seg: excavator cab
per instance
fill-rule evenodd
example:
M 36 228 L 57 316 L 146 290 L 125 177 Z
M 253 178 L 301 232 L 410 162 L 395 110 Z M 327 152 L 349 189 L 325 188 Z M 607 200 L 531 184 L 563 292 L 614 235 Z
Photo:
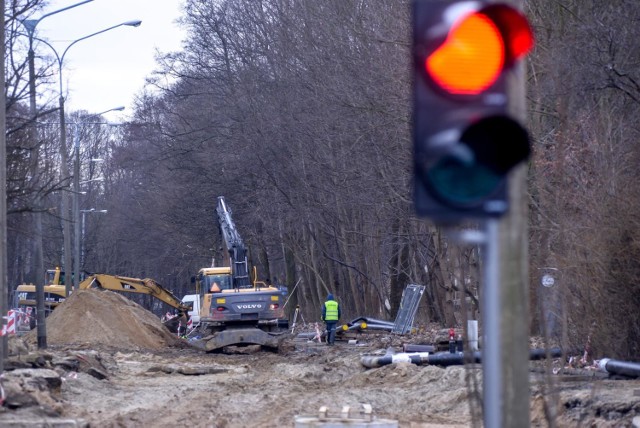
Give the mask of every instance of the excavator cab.
M 220 292 L 224 290 L 228 290 L 232 288 L 231 279 L 230 275 L 224 274 L 219 275 L 203 275 L 201 282 L 201 287 L 211 293 Z
M 61 270 L 58 266 L 54 269 L 50 269 L 46 270 L 45 275 L 45 280 L 44 285 L 65 285 L 65 272 L 61 271 Z
M 49 269 L 45 271 L 44 280 L 44 302 L 45 316 L 48 316 L 52 310 L 65 300 L 66 296 L 66 289 L 64 283 L 64 274 L 58 266 L 54 269 Z M 33 284 L 19 284 L 15 291 L 16 301 L 16 306 L 30 311 L 35 315 L 36 303 L 36 286 Z M 30 318 L 33 323 L 36 320 L 33 314 Z
M 222 292 L 233 289 L 233 285 L 230 267 L 212 267 L 210 268 L 204 268 L 200 270 L 195 278 L 192 277 L 192 282 L 195 282 L 197 291 L 202 297 L 206 294 Z

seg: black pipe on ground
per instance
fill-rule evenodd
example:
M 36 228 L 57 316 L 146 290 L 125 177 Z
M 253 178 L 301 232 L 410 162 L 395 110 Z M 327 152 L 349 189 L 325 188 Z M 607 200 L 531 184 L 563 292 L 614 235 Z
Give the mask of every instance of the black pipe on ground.
M 640 363 L 631 362 L 615 360 L 606 358 L 600 360 L 598 364 L 599 369 L 608 373 L 613 374 L 622 375 L 635 378 L 640 377 Z
M 481 352 L 475 351 L 469 355 L 470 359 L 468 359 L 467 355 L 463 353 L 443 353 L 431 355 L 427 362 L 431 365 L 435 365 L 442 366 L 463 365 L 466 363 L 481 363 Z
M 407 362 L 419 365 L 423 364 L 443 366 L 462 365 L 472 362 L 475 363 L 481 363 L 481 352 L 477 351 L 468 355 L 464 353 L 447 353 L 431 354 L 428 352 L 389 354 L 382 356 L 363 356 L 360 363 L 367 368 L 373 368 L 394 363 L 403 362 Z M 559 348 L 554 348 L 549 350 L 539 349 L 530 350 L 530 360 L 536 360 L 546 358 L 547 354 L 552 358 L 559 357 L 563 354 Z
M 549 349 L 530 349 L 530 360 L 538 360 L 547 358 L 547 353 L 549 358 L 558 358 L 562 357 L 563 353 L 560 348 L 553 348 Z
M 400 353 L 398 354 L 387 354 L 383 356 L 363 356 L 361 359 L 361 364 L 368 368 L 373 368 L 396 363 L 407 362 L 419 365 L 424 363 L 428 363 L 429 353 L 414 353 L 410 354 L 406 353 Z

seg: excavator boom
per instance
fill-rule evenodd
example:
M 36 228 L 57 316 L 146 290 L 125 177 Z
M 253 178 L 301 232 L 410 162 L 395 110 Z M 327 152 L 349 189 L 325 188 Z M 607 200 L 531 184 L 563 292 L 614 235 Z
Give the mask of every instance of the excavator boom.
M 95 274 L 88 277 L 78 285 L 80 289 L 99 288 L 114 291 L 144 294 L 150 295 L 177 309 L 181 312 L 186 312 L 192 308 L 186 305 L 170 291 L 165 288 L 152 279 L 148 278 L 143 279 L 103 274 Z

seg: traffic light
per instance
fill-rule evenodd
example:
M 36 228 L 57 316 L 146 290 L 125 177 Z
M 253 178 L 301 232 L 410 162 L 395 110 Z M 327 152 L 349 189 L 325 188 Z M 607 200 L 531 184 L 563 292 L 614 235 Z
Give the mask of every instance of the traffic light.
M 508 94 L 506 76 L 517 62 L 529 52 L 533 45 L 533 35 L 527 20 L 519 11 L 508 5 L 483 1 L 413 0 L 413 53 L 414 199 L 417 214 L 441 223 L 453 223 L 466 219 L 477 219 L 502 216 L 508 210 L 507 173 L 530 155 L 528 132 L 508 113 Z

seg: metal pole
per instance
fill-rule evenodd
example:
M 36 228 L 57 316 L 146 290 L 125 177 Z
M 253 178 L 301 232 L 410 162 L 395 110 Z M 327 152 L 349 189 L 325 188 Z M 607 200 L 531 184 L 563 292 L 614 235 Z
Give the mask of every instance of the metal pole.
M 501 399 L 502 379 L 500 345 L 501 337 L 500 314 L 501 309 L 500 292 L 500 275 L 498 229 L 498 219 L 490 219 L 485 222 L 485 243 L 484 270 L 483 274 L 484 280 L 483 313 L 484 322 L 483 331 L 484 340 L 482 352 L 484 427 L 502 428 L 501 407 Z
M 69 197 L 68 192 L 62 192 L 61 217 L 63 224 L 64 260 L 65 282 L 65 294 L 67 297 L 71 294 L 72 288 L 72 282 L 70 278 L 73 268 L 72 264 L 71 233 L 71 223 L 73 220 L 69 208 Z M 60 69 L 59 73 L 60 79 L 60 94 L 59 101 L 60 123 L 60 132 L 61 180 L 65 186 L 69 181 L 68 165 L 68 158 L 66 142 L 66 129 L 64 105 L 64 99 L 62 91 L 62 63 L 60 63 Z
M 35 313 L 37 329 L 37 345 L 38 349 L 46 349 L 47 345 L 46 340 L 46 330 L 44 308 L 44 284 L 41 279 L 44 272 L 43 250 L 42 217 L 41 211 L 37 210 L 34 214 L 35 230 L 34 263 L 34 268 L 36 272 L 35 286 L 36 294 L 36 313 Z M 33 31 L 29 31 L 29 50 L 28 54 L 30 99 L 30 115 L 33 122 L 30 127 L 30 138 L 33 145 L 33 149 L 37 151 L 37 140 L 36 117 L 37 113 L 36 98 L 35 66 L 34 61 L 35 56 L 33 48 Z M 38 155 L 32 155 L 32 176 L 37 177 Z M 34 201 L 38 209 L 40 204 L 40 199 L 37 195 Z
M 80 260 L 81 266 L 84 266 L 84 247 L 85 227 L 85 222 L 86 210 L 82 210 L 82 220 L 81 241 L 81 256 Z
M 6 160 L 6 134 L 4 131 L 6 128 L 6 114 L 4 106 L 6 105 L 5 90 L 5 79 L 2 79 L 0 86 L 0 100 L 3 107 L 0 113 L 0 127 L 3 131 L 0 137 L 0 311 L 3 316 L 7 313 L 8 283 L 7 230 L 6 175 L 7 175 Z M 0 374 L 4 373 L 4 360 L 8 353 L 8 346 L 7 335 L 2 337 L 0 348 Z M 2 58 L 5 58 L 5 37 L 4 32 L 0 36 L 0 42 Z M 5 76 L 4 60 L 0 66 L 0 75 Z M 0 5 L 3 11 L 5 4 L 4 0 L 0 0 Z M 2 23 L 2 28 L 5 28 L 5 19 L 3 14 Z M 5 325 L 6 321 L 3 319 L 0 324 Z
M 79 134 L 78 129 L 79 127 L 76 123 L 75 127 L 74 138 L 74 149 L 75 153 L 74 168 L 74 184 L 73 207 L 74 229 L 74 261 L 73 282 L 73 286 L 76 291 L 79 287 L 80 267 L 80 232 L 79 215 L 80 175 L 80 153 Z

